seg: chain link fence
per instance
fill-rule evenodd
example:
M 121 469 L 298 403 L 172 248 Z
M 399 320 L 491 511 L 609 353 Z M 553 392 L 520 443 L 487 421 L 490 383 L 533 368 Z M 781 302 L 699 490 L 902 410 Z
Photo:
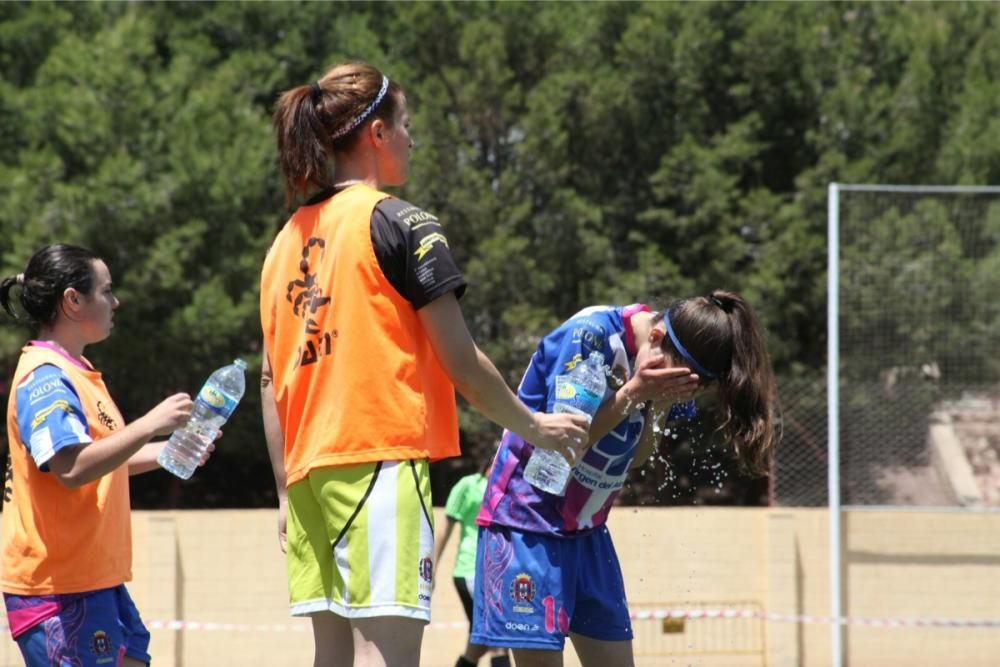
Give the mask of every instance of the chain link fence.
M 818 375 L 814 378 L 777 378 L 777 387 L 780 400 L 779 414 L 782 437 L 776 449 L 772 469 L 772 504 L 787 506 L 822 507 L 827 506 L 827 440 L 828 436 L 826 392 L 825 378 Z
M 1000 295 L 1000 188 L 911 188 L 882 189 L 845 185 L 840 195 L 839 218 L 840 489 L 842 505 L 915 506 L 1000 506 Z M 827 397 L 824 377 L 779 379 L 784 437 L 774 462 L 774 504 L 789 506 L 824 506 L 827 501 Z

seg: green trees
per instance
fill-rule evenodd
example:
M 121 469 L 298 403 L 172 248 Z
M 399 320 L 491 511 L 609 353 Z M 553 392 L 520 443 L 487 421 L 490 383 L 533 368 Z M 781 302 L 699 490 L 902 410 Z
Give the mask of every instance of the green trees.
M 767 326 L 775 364 L 782 374 L 814 372 L 824 364 L 825 191 L 828 181 L 996 183 L 1000 177 L 1000 144 L 996 142 L 1000 8 L 987 3 L 870 4 L 590 3 L 325 3 L 3 4 L 0 18 L 0 270 L 16 273 L 37 247 L 59 239 L 92 246 L 109 260 L 123 304 L 113 339 L 91 351 L 130 418 L 171 390 L 195 391 L 210 371 L 238 354 L 259 365 L 256 301 L 259 266 L 273 233 L 285 218 L 268 115 L 278 91 L 313 80 L 331 63 L 351 57 L 370 60 L 403 84 L 410 100 L 415 141 L 411 181 L 399 194 L 439 214 L 471 286 L 463 303 L 473 334 L 514 385 L 540 334 L 581 306 L 595 302 L 626 302 L 699 293 L 717 286 L 739 290 L 757 307 Z M 253 382 L 211 465 L 165 501 L 169 480 L 147 475 L 135 490 L 141 504 L 269 504 L 270 482 Z M 488 448 L 499 433 L 471 411 L 462 411 L 463 440 L 469 452 Z M 0 327 L 0 370 L 9 378 L 24 331 Z M 988 294 L 996 281 L 981 271 L 972 276 L 979 294 Z

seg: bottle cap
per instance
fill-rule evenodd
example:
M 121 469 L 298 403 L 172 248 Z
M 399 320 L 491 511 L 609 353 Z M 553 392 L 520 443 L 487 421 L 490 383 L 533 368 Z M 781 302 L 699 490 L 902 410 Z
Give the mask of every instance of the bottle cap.
M 246 370 L 247 366 L 246 362 L 239 358 L 236 358 L 233 363 L 242 370 Z

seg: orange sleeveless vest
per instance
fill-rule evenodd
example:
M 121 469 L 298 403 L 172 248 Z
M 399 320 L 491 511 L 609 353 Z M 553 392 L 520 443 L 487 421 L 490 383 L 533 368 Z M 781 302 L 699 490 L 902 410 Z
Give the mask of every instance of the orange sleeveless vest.
M 16 407 L 16 388 L 34 370 L 45 363 L 57 366 L 69 377 L 78 395 L 86 417 L 91 438 L 96 441 L 124 426 L 124 420 L 109 394 L 99 372 L 81 368 L 57 352 L 40 346 L 25 346 L 15 372 L 7 408 L 7 431 L 10 450 L 7 485 L 10 491 L 2 512 L 3 546 L 0 564 L 0 587 L 3 591 L 21 595 L 35 595 L 85 592 L 119 585 L 131 579 L 131 540 L 130 505 L 127 466 L 123 466 L 99 479 L 75 489 L 65 488 L 51 472 L 42 472 L 37 468 L 19 431 Z
M 459 455 L 455 389 L 430 344 L 416 311 L 394 288 L 379 268 L 371 240 L 370 221 L 376 203 L 390 196 L 359 183 L 318 204 L 300 207 L 276 237 L 263 266 L 261 288 L 261 321 L 273 376 L 273 388 L 284 439 L 284 457 L 288 486 L 303 478 L 314 468 L 385 460 L 436 459 Z

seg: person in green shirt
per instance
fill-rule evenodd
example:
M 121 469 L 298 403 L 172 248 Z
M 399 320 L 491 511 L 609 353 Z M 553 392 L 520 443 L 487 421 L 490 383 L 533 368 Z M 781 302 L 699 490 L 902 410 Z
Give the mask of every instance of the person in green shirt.
M 479 530 L 476 521 L 485 492 L 487 481 L 486 475 L 492 461 L 488 458 L 480 471 L 459 479 L 450 492 L 445 505 L 446 523 L 444 531 L 436 541 L 434 562 L 439 563 L 456 524 L 460 525 L 458 550 L 452 575 L 454 584 L 461 600 L 471 627 L 473 608 L 472 594 L 474 586 L 478 534 Z M 468 642 L 463 655 L 458 658 L 455 667 L 474 667 L 483 655 L 490 654 L 490 667 L 510 667 L 510 659 L 505 649 L 493 648 Z

